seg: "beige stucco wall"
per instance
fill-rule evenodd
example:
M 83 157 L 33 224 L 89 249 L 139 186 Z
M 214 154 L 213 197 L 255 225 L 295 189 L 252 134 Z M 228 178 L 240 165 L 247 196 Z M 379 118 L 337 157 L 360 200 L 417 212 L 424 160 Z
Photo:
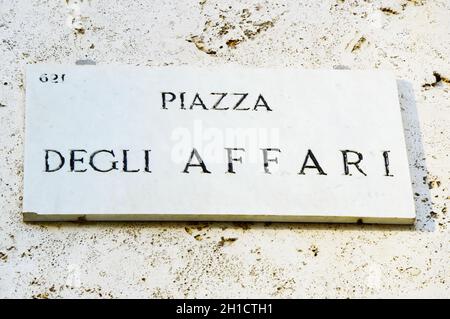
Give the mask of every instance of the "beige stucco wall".
M 229 1 L 207 0 L 187 1 L 165 0 L 84 0 L 0 0 L 0 297 L 93 297 L 420 297 L 450 297 L 450 221 L 447 209 L 449 200 L 450 102 L 450 0 L 403 0 L 381 1 L 331 0 Z M 417 211 L 417 223 L 413 226 L 342 225 L 336 224 L 142 223 L 65 223 L 25 224 L 21 217 L 23 168 L 24 106 L 24 64 L 53 62 L 73 64 L 82 63 L 143 65 L 148 66 L 179 65 L 222 65 L 226 63 L 257 66 L 291 66 L 310 69 L 319 68 L 388 69 L 397 75 Z

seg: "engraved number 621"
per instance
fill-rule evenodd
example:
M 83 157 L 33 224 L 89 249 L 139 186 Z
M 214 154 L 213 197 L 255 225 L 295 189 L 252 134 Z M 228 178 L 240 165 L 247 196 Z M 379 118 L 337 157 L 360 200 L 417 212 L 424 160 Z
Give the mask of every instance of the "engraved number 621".
M 39 80 L 43 83 L 48 83 L 46 82 L 55 83 L 60 83 L 64 82 L 65 76 L 65 74 L 49 74 L 43 73 L 39 78 Z

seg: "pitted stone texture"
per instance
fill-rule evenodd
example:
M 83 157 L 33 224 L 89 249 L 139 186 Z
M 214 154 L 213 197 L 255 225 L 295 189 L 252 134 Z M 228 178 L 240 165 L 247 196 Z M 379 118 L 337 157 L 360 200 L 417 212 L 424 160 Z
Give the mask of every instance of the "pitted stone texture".
M 450 4 L 447 0 L 360 1 L 353 0 L 321 1 L 174 1 L 135 1 L 61 0 L 57 1 L 17 0 L 2 2 L 0 10 L 1 59 L 0 100 L 0 297 L 54 298 L 63 297 L 363 297 L 448 297 L 450 293 L 448 261 L 450 257 L 448 204 L 449 200 L 450 141 L 448 123 L 450 116 L 449 70 Z M 410 227 L 361 225 L 198 223 L 98 223 L 24 224 L 21 214 L 22 201 L 24 114 L 24 65 L 30 63 L 74 63 L 78 61 L 101 64 L 123 64 L 157 66 L 170 65 L 222 65 L 226 63 L 256 66 L 291 66 L 308 68 L 388 69 L 397 76 L 418 217 L 415 225 Z

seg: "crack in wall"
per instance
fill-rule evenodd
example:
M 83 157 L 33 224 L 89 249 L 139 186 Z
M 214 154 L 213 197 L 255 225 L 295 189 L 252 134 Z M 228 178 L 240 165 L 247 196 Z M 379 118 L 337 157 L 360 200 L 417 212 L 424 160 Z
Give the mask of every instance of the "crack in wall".
M 422 87 L 425 88 L 435 87 L 436 86 L 443 82 L 443 83 L 450 84 L 450 78 L 442 76 L 441 74 L 435 71 L 434 70 L 433 75 L 435 78 L 434 82 L 428 83 L 423 84 Z

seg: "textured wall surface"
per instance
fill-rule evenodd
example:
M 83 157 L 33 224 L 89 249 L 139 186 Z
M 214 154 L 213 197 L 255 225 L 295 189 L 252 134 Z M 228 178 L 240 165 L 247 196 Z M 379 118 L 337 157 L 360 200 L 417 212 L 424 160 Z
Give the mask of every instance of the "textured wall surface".
M 0 0 L 0 297 L 52 298 L 65 297 L 351 297 L 450 297 L 450 218 L 448 213 L 450 164 L 450 0 L 396 0 L 386 1 L 329 0 L 229 1 L 207 0 L 187 1 L 165 0 Z M 126 64 L 152 66 L 175 65 L 222 65 L 226 63 L 257 66 L 282 66 L 312 69 L 316 68 L 383 69 L 392 70 L 397 76 L 418 219 L 414 226 L 313 224 L 213 223 L 65 223 L 27 224 L 22 221 L 23 144 L 24 130 L 24 68 L 25 64 L 50 62 L 70 64 Z

